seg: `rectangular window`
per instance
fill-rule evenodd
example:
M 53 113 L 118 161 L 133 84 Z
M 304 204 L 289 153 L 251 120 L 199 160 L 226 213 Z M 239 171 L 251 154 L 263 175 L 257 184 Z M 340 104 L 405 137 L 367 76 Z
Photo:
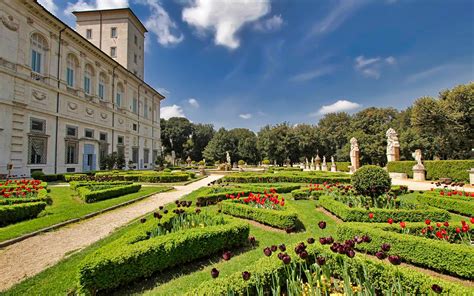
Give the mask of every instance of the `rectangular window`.
M 78 162 L 78 142 L 76 141 L 66 141 L 66 164 L 77 164 Z
M 116 27 L 112 27 L 111 30 L 111 38 L 117 38 L 117 29 Z
M 149 149 L 145 149 L 143 150 L 144 156 L 143 155 L 144 160 L 144 163 L 147 164 L 149 163 Z
M 133 98 L 132 103 L 132 112 L 136 114 L 137 114 L 138 108 L 138 102 L 136 98 Z
M 101 132 L 100 135 L 100 141 L 107 142 L 107 133 L 103 132 Z
M 84 90 L 86 94 L 91 94 L 91 89 L 90 78 L 86 76 L 85 78 L 84 76 Z
M 117 93 L 116 96 L 116 103 L 119 108 L 121 105 L 122 97 L 120 93 Z
M 118 140 L 117 141 L 119 145 L 123 145 L 124 143 L 124 137 L 122 136 L 118 136 Z
M 104 142 L 103 142 L 99 144 L 99 155 L 100 159 L 104 159 L 104 157 L 106 157 L 108 153 L 108 144 Z
M 137 64 L 137 59 L 138 61 L 137 57 L 136 53 L 135 55 L 134 53 L 134 63 Z
M 98 91 L 99 98 L 102 100 L 104 100 L 104 86 L 103 84 L 99 84 Z
M 36 133 L 40 133 L 44 134 L 46 131 L 46 121 L 44 120 L 32 118 L 30 120 L 30 131 Z
M 88 138 L 94 138 L 94 131 L 91 129 L 85 129 L 84 134 L 85 137 Z
M 32 70 L 33 71 L 37 73 L 41 73 L 41 61 L 42 57 L 41 53 L 38 52 L 34 50 L 32 50 L 32 60 L 31 64 Z
M 152 153 L 152 162 L 154 163 L 157 158 L 158 154 L 158 150 L 153 150 Z
M 116 58 L 117 56 L 117 52 L 116 47 L 111 47 L 110 49 L 110 53 L 111 57 Z
M 77 132 L 78 128 L 76 127 L 70 126 L 66 126 L 66 136 L 68 137 L 72 137 L 77 138 L 78 134 Z
M 138 40 L 137 35 L 134 35 L 134 41 L 135 45 L 138 45 Z
M 74 85 L 74 70 L 70 68 L 67 68 L 67 84 L 69 87 L 73 87 Z
M 134 123 L 133 126 L 133 130 L 136 131 L 137 131 L 138 127 L 137 128 L 137 124 Z
M 87 29 L 86 32 L 86 38 L 88 39 L 92 39 L 92 29 Z
M 124 150 L 124 146 L 117 146 L 117 151 L 118 155 L 122 156 L 123 158 L 125 155 Z
M 139 152 L 138 148 L 132 148 L 132 162 L 137 164 L 138 162 L 139 156 Z
M 46 164 L 47 154 L 47 138 L 45 137 L 38 137 L 30 136 L 28 139 L 28 163 L 31 164 Z
M 147 120 L 148 118 L 148 110 L 149 112 L 148 108 L 148 105 L 147 101 L 145 101 L 144 108 L 144 116 Z

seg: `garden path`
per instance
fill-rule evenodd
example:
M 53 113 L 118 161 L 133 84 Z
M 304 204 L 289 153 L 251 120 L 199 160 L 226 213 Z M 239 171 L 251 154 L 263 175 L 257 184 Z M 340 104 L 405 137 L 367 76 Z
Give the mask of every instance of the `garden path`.
M 223 177 L 222 175 L 211 175 L 206 178 L 184 186 L 176 186 L 174 191 L 159 193 L 140 201 L 124 207 L 100 215 L 90 219 L 61 228 L 56 231 L 44 233 L 24 240 L 0 250 L 0 264 L 1 268 L 0 277 L 0 291 L 4 291 L 16 284 L 29 277 L 33 276 L 47 268 L 52 266 L 71 253 L 84 248 L 107 236 L 118 228 L 125 225 L 131 221 L 144 215 L 156 209 L 160 206 L 173 202 L 183 196 L 199 188 L 207 185 L 208 183 Z

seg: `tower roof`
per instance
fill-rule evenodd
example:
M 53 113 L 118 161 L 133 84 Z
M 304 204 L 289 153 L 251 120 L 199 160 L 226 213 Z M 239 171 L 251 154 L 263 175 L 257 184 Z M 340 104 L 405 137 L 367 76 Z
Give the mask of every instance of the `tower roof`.
M 142 29 L 144 33 L 149 32 L 140 20 L 130 8 L 115 8 L 117 9 L 113 9 L 93 10 L 75 11 L 71 12 L 77 17 L 82 16 L 88 14 L 112 13 L 117 12 L 125 12 L 130 16 L 132 20 L 136 22 L 138 26 Z

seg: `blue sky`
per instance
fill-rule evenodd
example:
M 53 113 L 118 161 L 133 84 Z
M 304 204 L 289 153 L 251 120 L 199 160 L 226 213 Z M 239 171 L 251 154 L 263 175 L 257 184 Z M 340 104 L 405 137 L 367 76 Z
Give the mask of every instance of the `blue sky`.
M 84 9 L 131 7 L 148 28 L 145 79 L 149 84 L 162 91 L 167 98 L 163 101 L 162 116 L 178 115 L 185 116 L 194 122 L 212 123 L 217 127 L 245 127 L 257 130 L 263 125 L 287 121 L 291 123 L 316 123 L 324 113 L 335 111 L 354 112 L 368 106 L 405 108 L 417 98 L 426 95 L 435 96 L 440 90 L 474 80 L 474 0 L 275 0 L 89 0 L 38 0 L 47 8 L 69 24 L 74 25 L 74 17 L 67 11 Z

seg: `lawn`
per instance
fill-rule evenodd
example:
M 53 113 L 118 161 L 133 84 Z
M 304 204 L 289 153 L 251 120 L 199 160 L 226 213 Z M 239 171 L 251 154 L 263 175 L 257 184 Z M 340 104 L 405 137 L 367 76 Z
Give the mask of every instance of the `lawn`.
M 171 187 L 158 186 L 142 187 L 138 192 L 110 199 L 92 203 L 86 203 L 75 195 L 77 194 L 68 187 L 56 187 L 52 186 L 49 194 L 53 201 L 52 205 L 47 207 L 36 219 L 28 220 L 0 228 L 0 241 L 4 241 L 10 239 L 15 238 L 58 223 L 72 219 L 79 218 L 88 214 L 108 208 L 146 195 L 170 190 Z

